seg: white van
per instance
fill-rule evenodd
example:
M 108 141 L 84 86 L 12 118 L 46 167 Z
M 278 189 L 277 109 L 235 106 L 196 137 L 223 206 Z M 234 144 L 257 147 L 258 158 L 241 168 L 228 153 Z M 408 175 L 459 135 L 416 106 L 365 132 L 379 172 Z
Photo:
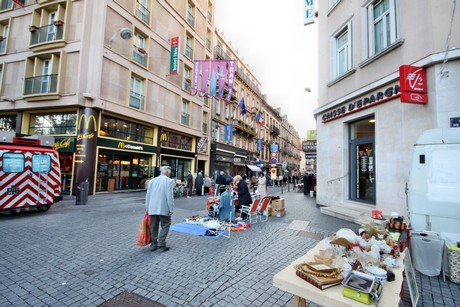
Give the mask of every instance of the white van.
M 435 129 L 424 131 L 415 145 L 410 175 L 408 185 L 408 206 L 410 221 L 412 229 L 423 231 L 441 232 L 456 234 L 460 234 L 460 128 L 447 128 L 443 129 Z

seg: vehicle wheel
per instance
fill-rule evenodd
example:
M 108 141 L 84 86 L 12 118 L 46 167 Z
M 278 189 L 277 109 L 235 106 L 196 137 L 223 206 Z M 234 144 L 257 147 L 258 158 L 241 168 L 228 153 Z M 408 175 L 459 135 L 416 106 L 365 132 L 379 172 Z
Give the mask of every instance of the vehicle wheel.
M 50 207 L 50 205 L 43 205 L 39 207 L 38 208 L 39 211 L 44 212 L 48 211 Z

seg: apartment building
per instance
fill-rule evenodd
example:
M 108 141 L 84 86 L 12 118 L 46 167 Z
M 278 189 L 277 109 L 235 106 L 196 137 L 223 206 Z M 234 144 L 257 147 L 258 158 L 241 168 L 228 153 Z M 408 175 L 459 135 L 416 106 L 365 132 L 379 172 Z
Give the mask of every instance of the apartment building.
M 332 0 L 318 2 L 319 50 L 319 107 L 314 113 L 317 123 L 317 204 L 328 206 L 321 211 L 350 219 L 360 212 L 378 209 L 387 214 L 394 212 L 407 216 L 406 199 L 406 184 L 408 179 L 414 145 L 423 131 L 429 129 L 450 127 L 460 116 L 459 98 L 460 90 L 460 9 L 454 13 L 455 1 L 415 0 L 365 0 L 361 1 Z M 409 104 L 400 84 L 408 77 L 400 77 L 399 69 L 403 64 L 423 68 L 426 78 L 420 72 L 412 73 L 408 78 L 426 81 L 427 93 L 417 93 L 416 100 Z
M 281 123 L 280 148 L 280 152 L 281 170 L 284 172 L 293 172 L 298 173 L 300 169 L 300 162 L 301 158 L 300 151 L 301 147 L 300 140 L 298 133 L 293 126 L 289 123 L 287 115 L 283 115 Z
M 190 77 L 194 59 L 212 58 L 211 40 L 214 29 L 213 20 L 214 0 L 118 0 L 96 1 L 48 0 L 26 0 L 23 8 L 10 0 L 0 0 L 0 127 L 5 130 L 12 130 L 20 134 L 41 134 L 54 136 L 60 157 L 64 193 L 75 193 L 78 184 L 88 179 L 90 183 L 90 193 L 143 188 L 144 179 L 153 175 L 160 165 L 170 165 L 173 169 L 173 176 L 182 180 L 187 173 L 209 168 L 209 145 L 210 103 L 201 97 L 190 95 Z

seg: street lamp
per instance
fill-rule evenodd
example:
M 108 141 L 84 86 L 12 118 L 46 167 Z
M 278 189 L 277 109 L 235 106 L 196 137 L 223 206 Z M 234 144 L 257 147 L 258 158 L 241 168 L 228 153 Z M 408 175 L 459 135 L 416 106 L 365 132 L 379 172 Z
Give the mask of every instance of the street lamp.
M 110 48 L 112 47 L 112 43 L 118 33 L 123 40 L 127 40 L 132 38 L 133 34 L 132 30 L 128 28 L 122 28 L 118 31 L 115 31 L 109 40 L 109 44 L 108 47 Z
M 307 92 L 311 92 L 311 88 L 309 87 L 305 87 L 305 91 Z

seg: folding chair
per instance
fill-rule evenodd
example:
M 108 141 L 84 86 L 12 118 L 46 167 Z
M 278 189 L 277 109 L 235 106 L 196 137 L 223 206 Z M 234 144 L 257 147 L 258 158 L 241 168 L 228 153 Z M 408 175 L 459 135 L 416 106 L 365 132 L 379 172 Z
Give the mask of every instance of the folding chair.
M 257 215 L 258 215 L 261 222 L 264 222 L 268 220 L 268 205 L 270 204 L 271 200 L 271 198 L 263 198 L 262 201 L 262 203 L 260 207 L 257 211 Z M 267 218 L 263 219 L 263 217 L 264 216 Z
M 249 222 L 252 223 L 252 218 L 254 215 L 255 219 L 255 224 L 257 221 L 257 210 L 260 203 L 261 199 L 255 199 L 252 205 L 250 206 L 242 206 L 241 211 L 241 215 L 242 217 L 243 213 L 247 215 L 249 218 Z M 247 217 L 244 219 L 247 220 Z

